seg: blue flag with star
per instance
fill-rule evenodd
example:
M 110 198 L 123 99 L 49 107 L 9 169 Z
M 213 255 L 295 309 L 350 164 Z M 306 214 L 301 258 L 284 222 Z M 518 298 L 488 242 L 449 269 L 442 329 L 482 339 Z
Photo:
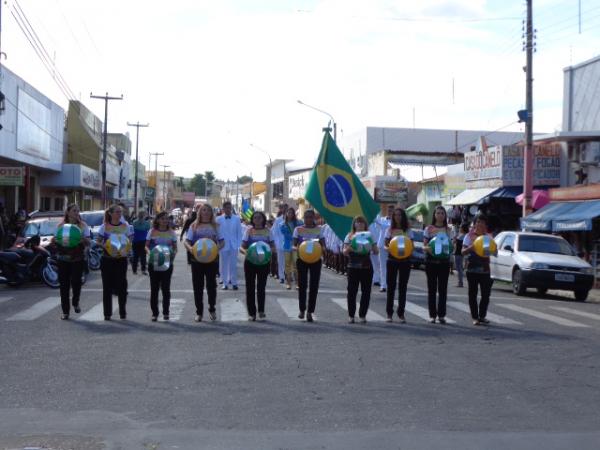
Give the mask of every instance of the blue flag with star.
M 338 237 L 343 240 L 346 234 L 350 232 L 353 218 L 360 215 L 365 217 L 368 223 L 373 222 L 380 209 L 345 159 L 329 132 L 325 132 L 320 152 L 310 177 L 306 191 L 305 197 L 330 226 Z

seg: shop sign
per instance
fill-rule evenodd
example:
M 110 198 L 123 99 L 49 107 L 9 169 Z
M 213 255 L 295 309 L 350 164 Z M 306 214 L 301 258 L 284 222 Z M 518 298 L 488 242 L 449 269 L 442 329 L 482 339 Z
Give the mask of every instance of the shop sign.
M 388 181 L 378 180 L 375 184 L 374 199 L 376 202 L 383 203 L 407 203 L 408 199 L 408 183 L 402 180 L 394 181 Z M 438 195 L 439 197 L 439 190 Z
M 533 185 L 544 186 L 560 184 L 560 172 L 561 150 L 560 144 L 543 144 L 534 146 L 533 173 Z M 504 146 L 502 159 L 503 170 L 502 177 L 504 186 L 522 186 L 524 177 L 524 150 L 523 146 L 518 146 Z
M 151 187 L 147 187 L 146 189 L 145 198 L 147 201 L 150 201 L 154 199 L 155 193 L 155 188 Z
M 484 150 L 471 152 L 464 154 L 464 163 L 465 181 L 473 181 L 485 179 L 498 178 L 502 178 L 502 148 L 499 146 L 495 147 L 491 147 Z
M 288 179 L 288 198 L 295 199 L 304 198 L 306 186 L 310 172 L 308 171 L 300 174 L 290 175 Z
M 80 184 L 82 187 L 96 190 L 100 190 L 100 177 L 98 172 L 92 169 L 88 169 L 83 166 L 80 166 Z
M 0 167 L 0 186 L 24 186 L 25 168 L 23 167 Z

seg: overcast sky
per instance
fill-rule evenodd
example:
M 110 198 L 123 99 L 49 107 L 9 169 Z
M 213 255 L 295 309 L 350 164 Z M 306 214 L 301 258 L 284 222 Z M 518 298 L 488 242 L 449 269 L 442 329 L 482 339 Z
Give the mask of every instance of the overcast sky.
M 299 164 L 314 163 L 328 117 L 297 103 L 299 99 L 335 116 L 340 138 L 368 126 L 413 127 L 413 107 L 416 127 L 431 128 L 497 130 L 516 121 L 516 110 L 524 108 L 525 88 L 522 20 L 526 17 L 524 0 L 169 0 L 10 0 L 2 6 L 2 48 L 9 68 L 66 109 L 68 101 L 25 38 L 13 16 L 20 6 L 75 96 L 103 119 L 103 102 L 89 99 L 89 93 L 124 95 L 124 100 L 109 104 L 109 132 L 127 132 L 127 121 L 151 122 L 149 128 L 141 130 L 140 158 L 147 165 L 149 152 L 165 152 L 158 164 L 167 164 L 181 177 L 211 169 L 223 179 L 251 173 L 260 180 L 269 157 L 249 143 L 268 151 L 272 159 L 283 158 L 297 159 Z M 600 55 L 600 1 L 582 0 L 582 30 L 579 34 L 578 0 L 534 0 L 534 26 L 537 30 L 537 51 L 534 58 L 534 132 L 550 132 L 561 127 L 563 67 Z M 522 130 L 517 123 L 504 129 Z

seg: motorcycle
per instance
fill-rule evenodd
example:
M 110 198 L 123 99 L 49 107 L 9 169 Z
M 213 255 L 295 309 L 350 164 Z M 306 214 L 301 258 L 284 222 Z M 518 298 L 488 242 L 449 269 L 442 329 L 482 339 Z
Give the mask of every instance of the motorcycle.
M 103 256 L 103 248 L 93 239 L 89 248 L 87 257 L 89 269 L 94 270 L 98 270 L 100 269 L 102 254 Z
M 37 281 L 41 280 L 50 287 L 55 288 L 59 288 L 58 275 L 58 266 L 55 257 L 45 248 L 40 245 L 40 236 L 33 236 L 25 242 L 23 246 L 18 248 L 14 247 L 9 249 L 8 251 L 0 252 L 0 284 L 6 284 L 16 287 L 28 281 Z

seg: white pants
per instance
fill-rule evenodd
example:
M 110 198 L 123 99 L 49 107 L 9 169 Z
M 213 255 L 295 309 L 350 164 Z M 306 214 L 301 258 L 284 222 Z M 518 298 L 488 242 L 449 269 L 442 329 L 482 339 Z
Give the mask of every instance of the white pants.
M 379 252 L 380 274 L 380 284 L 381 288 L 383 288 L 387 289 L 387 279 L 386 281 L 387 273 L 387 267 L 388 251 L 382 248 L 381 247 Z
M 373 269 L 373 283 L 379 283 L 380 281 L 380 263 L 378 255 L 375 255 L 371 253 L 370 257 Z
M 285 278 L 285 253 L 283 249 L 284 248 L 278 249 L 280 248 L 276 249 L 277 256 L 278 270 L 278 276 L 279 280 L 284 280 Z
M 237 276 L 237 251 L 233 250 L 221 250 L 220 252 L 221 266 L 222 264 L 221 278 L 224 286 L 231 285 L 238 285 Z

